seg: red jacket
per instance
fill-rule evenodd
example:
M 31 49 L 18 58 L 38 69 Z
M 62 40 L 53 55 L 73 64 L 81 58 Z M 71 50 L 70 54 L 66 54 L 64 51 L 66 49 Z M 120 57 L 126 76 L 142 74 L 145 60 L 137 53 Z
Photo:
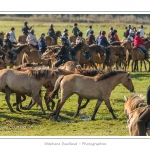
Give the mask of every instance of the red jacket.
M 117 41 L 119 42 L 120 41 L 117 34 L 115 34 L 114 37 L 116 40 Z
M 134 41 L 134 46 L 137 47 L 141 45 L 144 45 L 144 43 L 140 36 L 135 36 Z

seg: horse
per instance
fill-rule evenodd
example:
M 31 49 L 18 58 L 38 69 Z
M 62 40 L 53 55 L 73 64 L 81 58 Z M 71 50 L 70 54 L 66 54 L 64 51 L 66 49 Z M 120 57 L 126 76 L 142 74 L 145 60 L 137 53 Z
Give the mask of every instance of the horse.
M 23 55 L 22 60 L 22 64 L 27 63 L 41 63 L 41 61 L 43 65 L 47 65 L 47 66 L 51 67 L 51 61 L 49 60 L 45 60 L 41 58 L 42 54 L 41 52 L 36 50 L 37 49 L 34 49 L 30 50 L 30 56 L 26 54 Z
M 127 124 L 127 125 L 129 132 L 130 136 L 141 136 L 146 135 L 150 136 L 150 111 L 147 110 L 150 110 L 150 105 L 148 105 L 145 103 L 144 102 L 145 97 L 143 95 L 139 94 L 132 94 L 128 99 L 125 95 L 124 97 L 125 101 L 124 106 L 124 111 L 128 119 Z M 148 91 L 149 96 L 147 98 L 150 103 L 150 87 Z M 142 127 L 141 125 L 142 123 Z
M 0 70 L 5 69 L 3 68 L 7 68 L 6 67 L 5 63 L 2 59 L 3 56 L 0 56 Z
M 27 43 L 26 38 L 27 40 L 27 35 L 23 35 L 25 34 L 21 35 L 20 35 L 17 40 L 17 42 L 22 43 L 20 44 L 24 44 Z
M 14 50 L 17 54 L 17 58 L 14 60 L 16 61 L 14 61 L 16 66 L 20 65 L 22 62 L 23 55 L 26 54 L 28 56 L 30 56 L 30 50 L 28 46 L 29 45 L 24 44 L 22 45 L 20 45 L 20 47 L 18 49 Z M 13 66 L 14 65 L 9 62 L 11 61 L 8 57 L 9 46 L 7 45 L 5 45 L 4 48 L 3 48 L 6 53 L 5 60 L 6 66 L 10 66 L 11 69 Z
M 30 70 L 24 71 L 13 70 L 11 69 L 6 69 L 0 70 L 0 91 L 6 90 L 5 91 L 6 95 L 5 98 L 8 106 L 11 112 L 15 112 L 14 111 L 10 103 L 10 99 L 11 91 L 13 91 L 17 93 L 27 94 L 31 95 L 32 99 L 32 104 L 26 109 L 31 109 L 35 104 L 37 102 L 41 108 L 43 114 L 45 114 L 45 111 L 43 107 L 42 102 L 40 97 L 39 92 L 43 84 L 47 83 L 49 81 L 54 84 L 54 80 L 56 81 L 57 78 L 55 78 L 56 76 L 54 71 L 46 67 L 36 67 Z
M 56 45 L 57 45 L 57 41 L 58 37 L 62 36 L 61 35 L 61 31 L 57 31 L 55 32 L 56 38 L 56 39 L 55 41 L 52 37 L 48 36 L 45 37 L 45 41 L 47 45 L 47 46 Z
M 141 61 L 141 65 L 140 69 L 142 72 L 142 61 L 146 60 L 149 64 L 149 70 L 147 71 L 150 71 L 150 62 L 148 58 L 145 59 L 145 54 L 142 54 L 144 53 L 140 51 L 137 47 L 133 47 L 131 55 L 132 57 L 132 61 L 133 59 L 132 64 L 132 72 L 134 72 L 136 68 L 137 65 L 138 67 L 138 61 L 140 60 Z M 135 67 L 134 64 L 135 62 Z M 134 69 L 133 67 L 134 66 Z
M 71 43 L 76 43 L 76 38 L 78 38 L 74 35 L 70 35 L 72 36 L 69 36 L 69 39 Z
M 54 90 L 53 92 L 57 91 L 59 88 L 60 86 L 61 92 L 61 98 L 58 102 L 58 104 L 56 108 L 56 111 L 50 115 L 54 116 L 54 119 L 57 120 L 60 112 L 60 110 L 65 102 L 72 94 L 76 93 L 79 97 L 79 99 L 84 99 L 82 98 L 91 99 L 98 99 L 95 107 L 94 112 L 92 116 L 91 120 L 95 120 L 95 116 L 97 112 L 99 107 L 103 101 L 104 101 L 107 107 L 111 113 L 114 119 L 118 118 L 115 115 L 111 106 L 109 98 L 113 89 L 119 84 L 122 83 L 123 86 L 127 88 L 130 92 L 133 92 L 134 91 L 134 87 L 129 73 L 124 71 L 112 71 L 103 75 L 99 74 L 98 75 L 94 77 L 90 77 L 86 76 L 73 74 L 65 76 L 60 76 L 57 80 L 55 84 Z

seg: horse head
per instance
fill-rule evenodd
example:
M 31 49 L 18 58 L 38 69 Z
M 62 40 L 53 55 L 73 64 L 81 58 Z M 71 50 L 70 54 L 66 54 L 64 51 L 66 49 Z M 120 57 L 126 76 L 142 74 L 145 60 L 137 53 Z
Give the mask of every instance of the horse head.
M 129 71 L 128 73 L 127 71 L 122 79 L 122 85 L 127 88 L 130 92 L 134 92 L 134 86 L 132 82 L 131 75 L 130 77 Z

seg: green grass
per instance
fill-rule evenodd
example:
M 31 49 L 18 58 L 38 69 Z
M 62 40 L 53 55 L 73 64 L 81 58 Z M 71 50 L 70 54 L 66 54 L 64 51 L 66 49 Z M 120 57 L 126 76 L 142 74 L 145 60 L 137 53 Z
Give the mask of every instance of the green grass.
M 110 99 L 111 104 L 116 116 L 118 117 L 118 120 L 113 120 L 111 115 L 103 102 L 96 115 L 96 121 L 91 121 L 90 119 L 92 115 L 96 102 L 96 100 L 92 100 L 85 109 L 81 110 L 79 118 L 73 118 L 76 112 L 77 106 L 77 96 L 75 95 L 71 96 L 66 102 L 63 107 L 60 113 L 61 122 L 56 122 L 52 120 L 47 119 L 47 117 L 50 112 L 46 111 L 47 114 L 46 116 L 42 116 L 41 111 L 39 107 L 35 106 L 30 110 L 22 110 L 22 112 L 10 113 L 10 112 L 6 103 L 4 94 L 0 92 L 0 135 L 3 136 L 129 136 L 128 130 L 126 128 L 126 123 L 127 119 L 124 113 L 124 101 L 123 99 L 124 95 L 129 96 L 132 94 L 128 91 L 120 84 L 113 90 Z M 131 74 L 136 93 L 140 93 L 144 95 L 146 94 L 147 87 L 150 85 L 150 72 L 136 72 Z M 0 30 L 5 32 L 9 31 L 10 27 L 13 26 L 16 28 L 16 36 L 21 35 L 22 22 L 15 22 L 0 21 Z M 46 32 L 50 23 L 42 23 L 30 22 L 29 25 L 34 25 L 35 32 L 38 38 L 41 32 Z M 108 29 L 111 24 L 94 24 L 93 28 L 96 34 L 100 29 L 108 31 Z M 64 23 L 54 24 L 55 30 L 59 30 L 63 31 L 64 28 L 68 28 L 70 34 L 71 32 L 72 25 L 62 24 Z M 117 28 L 120 39 L 124 38 L 123 37 L 123 24 L 118 24 Z M 85 33 L 89 25 L 87 24 L 82 24 L 78 27 Z M 15 103 L 15 96 L 16 95 L 12 94 L 11 99 L 11 104 Z M 23 105 L 27 105 L 30 101 L 31 98 L 27 98 Z M 42 94 L 44 97 L 45 90 L 46 89 L 42 88 Z M 44 108 L 46 109 L 44 101 L 43 102 Z M 147 25 L 147 30 L 150 29 Z M 57 102 L 57 100 L 54 101 Z

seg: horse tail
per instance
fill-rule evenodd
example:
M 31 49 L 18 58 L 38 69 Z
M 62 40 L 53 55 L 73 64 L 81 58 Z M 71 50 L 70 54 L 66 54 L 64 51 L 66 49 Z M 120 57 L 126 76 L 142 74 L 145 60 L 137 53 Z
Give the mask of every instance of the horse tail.
M 55 94 L 56 96 L 60 88 L 60 85 L 61 81 L 64 77 L 64 75 L 62 75 L 56 80 L 55 84 L 54 89 L 49 96 L 52 100 L 55 96 Z
M 150 85 L 147 90 L 147 95 L 146 93 L 147 101 L 147 105 L 150 105 Z

